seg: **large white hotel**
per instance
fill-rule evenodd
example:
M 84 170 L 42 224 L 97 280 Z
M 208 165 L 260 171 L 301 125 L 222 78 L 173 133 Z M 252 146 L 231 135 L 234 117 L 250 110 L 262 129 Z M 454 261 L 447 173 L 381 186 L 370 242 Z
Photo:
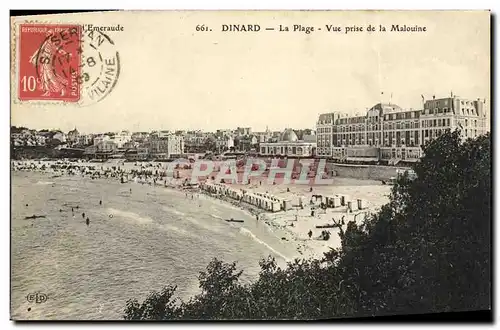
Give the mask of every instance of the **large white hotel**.
M 394 165 L 400 162 L 416 162 L 423 156 L 422 147 L 426 142 L 444 133 L 446 129 L 459 129 L 464 139 L 484 134 L 488 130 L 485 101 L 481 100 L 468 100 L 455 96 L 446 98 L 425 100 L 423 110 L 403 109 L 395 104 L 379 103 L 367 111 L 366 115 L 360 116 L 350 116 L 337 112 L 326 113 L 319 116 L 316 129 L 317 143 L 316 155 L 323 158 L 327 158 L 339 161 L 364 162 L 377 162 L 382 161 Z

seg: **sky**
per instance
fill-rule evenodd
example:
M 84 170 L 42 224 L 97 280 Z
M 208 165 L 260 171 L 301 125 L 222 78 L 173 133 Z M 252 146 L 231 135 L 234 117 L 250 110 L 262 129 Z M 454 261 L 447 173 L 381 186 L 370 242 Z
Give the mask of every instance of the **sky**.
M 273 130 L 313 128 L 320 113 L 337 111 L 351 114 L 362 113 L 378 102 L 392 102 L 404 108 L 422 109 L 422 98 L 447 97 L 450 93 L 472 99 L 490 99 L 490 20 L 488 12 L 381 12 L 374 11 L 345 12 L 256 12 L 165 12 L 146 12 L 92 13 L 58 16 L 57 22 L 67 21 L 105 26 L 123 25 L 124 31 L 108 33 L 119 53 L 121 66 L 120 75 L 113 91 L 99 102 L 85 106 L 19 102 L 16 97 L 17 82 L 13 79 L 13 95 L 11 107 L 11 124 L 37 129 L 56 128 L 68 131 L 76 127 L 80 132 L 93 133 L 126 129 L 134 131 L 202 129 L 208 131 L 227 128 L 250 127 L 255 131 Z M 377 28 L 382 24 L 389 30 L 392 24 L 427 27 L 427 32 L 366 32 L 368 23 Z M 274 27 L 276 31 L 244 32 L 221 32 L 222 24 L 260 24 L 261 28 Z M 366 29 L 363 33 L 326 32 L 326 24 L 344 27 L 357 25 Z M 294 24 L 315 27 L 316 31 L 309 34 L 302 32 L 277 32 L 280 25 L 292 28 Z M 197 24 L 206 24 L 212 31 L 196 32 Z M 40 21 L 55 20 L 49 17 L 36 17 Z

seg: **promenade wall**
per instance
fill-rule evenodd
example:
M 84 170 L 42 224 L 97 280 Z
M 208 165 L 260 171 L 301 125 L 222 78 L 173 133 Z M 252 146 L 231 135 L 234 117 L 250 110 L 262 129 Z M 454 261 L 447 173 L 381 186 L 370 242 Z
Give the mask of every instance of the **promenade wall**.
M 360 165 L 340 164 L 330 163 L 326 165 L 330 173 L 333 173 L 333 176 L 340 177 L 362 179 L 382 180 L 386 180 L 397 175 L 397 170 L 406 170 L 410 168 L 406 167 L 387 166 L 369 165 Z

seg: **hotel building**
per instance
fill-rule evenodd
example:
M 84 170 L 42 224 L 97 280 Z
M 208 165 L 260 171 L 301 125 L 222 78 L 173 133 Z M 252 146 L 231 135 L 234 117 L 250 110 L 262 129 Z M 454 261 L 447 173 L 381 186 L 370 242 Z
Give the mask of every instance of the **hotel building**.
M 340 161 L 378 162 L 382 161 L 392 165 L 402 162 L 416 162 L 423 156 L 422 147 L 426 142 L 441 135 L 448 129 L 453 130 L 460 129 L 463 139 L 472 138 L 487 133 L 487 121 L 485 101 L 479 100 L 469 100 L 454 96 L 446 98 L 425 100 L 423 110 L 403 109 L 395 104 L 383 103 L 376 104 L 363 116 L 350 116 L 336 112 L 321 114 L 317 122 L 317 156 Z

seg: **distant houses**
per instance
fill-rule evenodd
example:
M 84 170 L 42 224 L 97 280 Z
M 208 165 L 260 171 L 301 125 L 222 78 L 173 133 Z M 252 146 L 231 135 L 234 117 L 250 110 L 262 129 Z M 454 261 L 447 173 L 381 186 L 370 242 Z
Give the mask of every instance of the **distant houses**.
M 281 132 L 273 132 L 268 129 L 262 132 L 255 132 L 249 127 L 239 127 L 235 129 L 219 129 L 214 132 L 206 132 L 199 130 L 184 131 L 186 130 L 169 131 L 165 130 L 148 132 L 131 132 L 126 130 L 89 134 L 82 133 L 75 127 L 66 133 L 60 130 L 32 130 L 21 127 L 11 127 L 11 144 L 14 148 L 21 147 L 43 146 L 60 150 L 81 150 L 84 158 L 124 158 L 131 161 L 142 160 L 170 160 L 183 157 L 187 154 L 205 154 L 220 155 L 224 153 L 238 154 L 249 153 L 267 155 L 280 155 L 274 148 L 268 149 L 268 146 L 283 142 Z M 291 135 L 298 133 L 301 137 L 300 141 L 285 141 L 311 146 L 315 139 L 314 130 L 296 130 Z M 300 156 L 301 152 L 298 147 L 296 153 Z M 309 151 L 303 150 L 303 154 L 308 155 Z

